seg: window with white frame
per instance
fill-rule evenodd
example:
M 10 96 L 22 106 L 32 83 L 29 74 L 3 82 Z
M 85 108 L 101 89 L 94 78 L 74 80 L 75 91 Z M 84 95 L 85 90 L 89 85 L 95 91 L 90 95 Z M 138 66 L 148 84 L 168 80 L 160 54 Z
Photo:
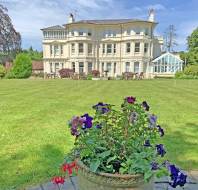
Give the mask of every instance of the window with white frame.
M 84 44 L 82 43 L 77 44 L 79 45 L 79 53 L 83 53 L 84 51 Z
M 88 62 L 88 73 L 91 73 L 92 71 L 92 62 Z
M 57 75 L 60 68 L 59 67 L 59 63 L 55 63 L 55 72 Z
M 59 55 L 59 46 L 58 45 L 54 45 L 54 53 L 55 55 Z
M 126 62 L 125 65 L 125 72 L 130 72 L 130 62 Z
M 116 44 L 113 44 L 113 51 L 115 55 L 116 52 Z
M 135 31 L 136 35 L 140 35 L 140 28 L 136 28 Z
M 104 62 L 102 62 L 102 69 L 101 67 L 102 70 L 102 74 L 104 71 Z
M 144 43 L 144 52 L 145 54 L 148 53 L 148 49 L 149 45 L 148 43 Z
M 75 33 L 73 29 L 70 33 L 71 36 L 74 36 L 75 34 Z
M 105 46 L 107 45 L 103 44 L 102 45 L 102 51 L 104 55 L 106 49 Z
M 63 45 L 59 46 L 61 47 L 61 55 L 63 55 Z
M 140 51 L 140 44 L 141 43 L 137 42 L 135 44 L 135 53 L 139 53 Z
M 135 62 L 134 65 L 134 71 L 135 73 L 139 73 L 139 62 Z
M 111 62 L 108 62 L 107 65 L 107 70 L 110 74 L 112 67 L 111 66 Z
M 72 69 L 74 73 L 75 71 L 75 62 L 72 62 Z
M 126 31 L 126 35 L 129 35 L 127 36 L 131 35 L 131 29 L 129 27 Z
M 84 71 L 84 62 L 79 62 L 79 73 L 83 73 Z
M 117 69 L 117 64 L 118 63 L 114 62 L 114 73 L 116 73 Z
M 84 34 L 83 30 L 81 30 L 78 32 L 79 36 L 83 36 Z
M 145 28 L 145 35 L 148 36 L 149 34 L 149 29 L 147 28 Z
M 50 63 L 50 73 L 53 73 L 53 63 Z
M 50 45 L 50 54 L 53 55 L 53 45 Z
M 72 43 L 71 46 L 71 53 L 74 54 L 75 52 L 75 43 Z
M 88 54 L 92 54 L 92 44 L 90 43 L 88 43 Z
M 127 42 L 129 43 L 126 43 L 126 53 L 130 53 L 131 51 L 131 43 Z
M 92 36 L 92 31 L 90 30 L 89 29 L 87 35 L 90 36 Z
M 112 53 L 112 44 L 107 44 L 107 53 L 110 54 Z

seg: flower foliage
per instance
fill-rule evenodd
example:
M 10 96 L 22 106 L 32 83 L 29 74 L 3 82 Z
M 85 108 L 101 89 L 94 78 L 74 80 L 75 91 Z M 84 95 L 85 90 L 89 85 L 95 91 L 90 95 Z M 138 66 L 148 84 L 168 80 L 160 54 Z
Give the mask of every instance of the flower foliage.
M 75 138 L 75 147 L 72 152 L 75 158 L 80 159 L 91 171 L 96 172 L 116 173 L 123 174 L 142 174 L 147 182 L 155 173 L 158 177 L 170 173 L 171 180 L 170 183 L 171 187 L 182 186 L 185 184 L 187 176 L 182 173 L 173 165 L 165 163 L 166 151 L 164 144 L 156 143 L 161 140 L 165 133 L 163 128 L 158 124 L 156 115 L 149 113 L 150 107 L 146 101 L 138 103 L 135 97 L 131 96 L 130 97 L 126 97 L 121 105 L 120 109 L 115 109 L 113 105 L 100 102 L 92 107 L 96 112 L 92 117 L 87 113 L 81 116 L 74 116 L 69 123 L 69 126 L 71 133 Z M 63 171 L 67 171 L 69 176 L 72 173 L 70 167 L 72 165 L 63 165 Z M 76 166 L 72 166 L 74 169 Z

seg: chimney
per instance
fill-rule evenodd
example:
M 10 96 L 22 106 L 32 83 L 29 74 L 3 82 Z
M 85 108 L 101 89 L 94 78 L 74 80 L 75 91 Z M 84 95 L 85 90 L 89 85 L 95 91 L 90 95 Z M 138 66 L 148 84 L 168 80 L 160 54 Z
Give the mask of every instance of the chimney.
M 71 23 L 75 22 L 75 19 L 73 14 L 71 12 L 69 15 L 68 23 Z
M 155 10 L 154 9 L 150 9 L 149 12 L 149 14 L 148 21 L 153 22 L 155 22 Z

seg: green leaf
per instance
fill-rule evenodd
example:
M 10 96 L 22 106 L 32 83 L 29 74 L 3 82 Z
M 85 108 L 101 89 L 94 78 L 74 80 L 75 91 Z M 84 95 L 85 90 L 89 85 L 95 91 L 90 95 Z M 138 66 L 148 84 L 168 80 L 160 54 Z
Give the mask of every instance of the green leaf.
M 151 170 L 149 170 L 145 172 L 144 175 L 144 179 L 145 181 L 149 181 L 149 180 L 152 176 L 153 174 Z
M 90 169 L 92 172 L 96 172 L 100 164 L 100 160 L 98 158 L 97 160 L 93 160 L 90 165 Z
M 103 153 L 98 154 L 98 157 L 104 158 L 103 159 L 111 154 L 111 153 L 110 149 L 109 151 L 101 152 Z
M 109 163 L 117 158 L 116 156 L 112 156 L 114 157 L 109 157 L 107 161 L 107 164 L 109 164 Z

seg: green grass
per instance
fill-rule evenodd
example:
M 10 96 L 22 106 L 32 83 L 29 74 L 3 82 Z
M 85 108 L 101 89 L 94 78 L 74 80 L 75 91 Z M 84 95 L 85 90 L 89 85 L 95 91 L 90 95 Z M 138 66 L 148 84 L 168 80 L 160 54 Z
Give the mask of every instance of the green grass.
M 109 103 L 119 105 L 124 97 L 130 95 L 136 96 L 140 101 L 147 100 L 152 108 L 151 111 L 157 114 L 161 125 L 165 128 L 166 135 L 163 140 L 166 145 L 168 159 L 174 162 L 186 170 L 193 170 L 198 169 L 198 80 L 187 80 L 162 79 L 158 80 L 134 81 L 79 81 L 57 80 L 0 80 L 0 189 L 21 189 L 27 186 L 36 184 L 48 180 L 54 175 L 58 173 L 58 168 L 63 160 L 64 156 L 72 146 L 73 141 L 66 126 L 67 121 L 74 115 L 92 111 L 91 106 L 99 101 L 103 101 Z

